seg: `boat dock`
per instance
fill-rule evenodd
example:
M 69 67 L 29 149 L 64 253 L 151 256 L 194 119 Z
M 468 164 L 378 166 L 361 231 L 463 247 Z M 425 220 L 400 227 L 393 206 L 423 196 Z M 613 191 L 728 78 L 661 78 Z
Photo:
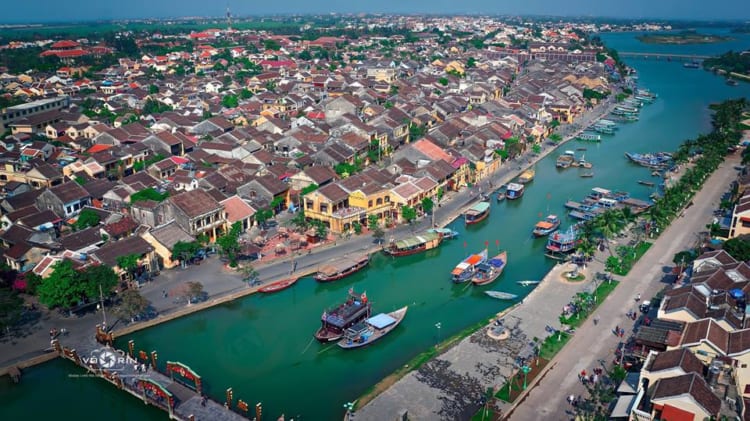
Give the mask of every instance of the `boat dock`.
M 231 387 L 226 390 L 226 400 L 221 403 L 207 397 L 203 391 L 202 377 L 182 363 L 167 361 L 162 362 L 156 351 L 148 352 L 141 350 L 136 353 L 134 340 L 129 341 L 127 351 L 117 349 L 113 347 L 114 335 L 104 331 L 97 325 L 96 341 L 92 338 L 89 342 L 77 344 L 76 348 L 63 347 L 57 339 L 52 341 L 52 346 L 58 355 L 73 362 L 87 371 L 89 375 L 101 378 L 147 404 L 154 406 L 166 412 L 170 419 L 185 421 L 205 420 L 234 421 L 245 420 L 253 415 L 250 410 L 259 418 L 262 411 L 260 402 L 252 408 L 242 399 L 235 400 Z

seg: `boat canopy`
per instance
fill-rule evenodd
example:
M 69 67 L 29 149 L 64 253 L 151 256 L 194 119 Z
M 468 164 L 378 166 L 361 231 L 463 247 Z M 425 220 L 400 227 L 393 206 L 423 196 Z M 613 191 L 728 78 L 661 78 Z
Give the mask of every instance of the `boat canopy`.
M 465 271 L 465 270 L 471 266 L 468 262 L 462 262 L 456 266 L 452 272 L 453 275 L 459 275 Z
M 490 206 L 491 205 L 487 202 L 479 202 L 471 207 L 468 212 L 471 213 L 482 213 L 486 211 Z
M 391 325 L 396 322 L 396 319 L 385 313 L 381 313 L 368 319 L 367 318 L 367 323 L 372 326 L 378 329 L 382 329 Z
M 598 187 L 595 187 L 591 189 L 593 191 L 600 194 L 604 195 L 608 195 L 612 193 L 611 192 L 610 190 Z
M 473 255 L 468 257 L 465 261 L 468 265 L 474 265 L 482 261 L 483 260 L 483 256 L 479 254 L 475 254 Z
M 504 265 L 504 261 L 502 259 L 498 258 L 494 258 L 488 261 L 489 264 L 494 267 L 501 267 Z
M 425 243 L 439 239 L 440 234 L 436 233 L 431 233 L 427 233 L 397 241 L 394 243 L 397 249 L 409 249 Z
M 545 229 L 550 229 L 554 227 L 554 224 L 550 222 L 546 221 L 541 221 L 536 224 L 536 228 Z

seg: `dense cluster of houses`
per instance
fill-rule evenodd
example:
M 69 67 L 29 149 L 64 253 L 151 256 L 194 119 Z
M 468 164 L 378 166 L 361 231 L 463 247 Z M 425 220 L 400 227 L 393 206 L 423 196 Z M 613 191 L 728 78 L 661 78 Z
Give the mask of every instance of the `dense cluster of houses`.
M 557 28 L 535 36 L 525 53 L 504 47 L 464 48 L 461 40 L 493 29 L 496 41 L 522 35 L 516 27 L 488 27 L 443 43 L 431 32 L 420 33 L 416 40 L 405 41 L 403 36 L 345 38 L 323 37 L 313 41 L 248 32 L 211 30 L 179 36 L 153 35 L 143 42 L 170 46 L 170 54 L 125 58 L 91 78 L 73 62 L 51 74 L 0 74 L 0 86 L 6 95 L 26 99 L 24 104 L 2 110 L 2 129 L 11 133 L 0 141 L 0 182 L 2 186 L 2 242 L 4 259 L 11 267 L 45 276 L 56 261 L 67 258 L 84 265 L 94 261 L 115 267 L 118 255 L 138 253 L 143 273 L 174 265 L 169 251 L 175 243 L 205 235 L 212 241 L 237 221 L 248 231 L 260 209 L 276 212 L 303 209 L 307 218 L 324 224 L 332 233 L 345 233 L 374 214 L 382 225 L 401 223 L 404 206 L 420 210 L 423 200 L 479 182 L 507 159 L 544 140 L 557 123 L 569 123 L 594 104 L 583 96 L 585 89 L 608 93 L 614 69 L 611 61 L 595 60 L 595 51 L 569 48 L 577 38 L 572 28 Z M 84 210 L 96 212 L 101 223 L 75 232 L 75 221 Z M 323 57 L 299 58 L 304 51 L 328 51 L 339 60 Z M 178 48 L 188 39 L 196 46 L 191 50 Z
M 626 419 L 638 421 L 661 419 L 669 420 L 750 419 L 750 334 L 747 299 L 750 288 L 750 264 L 739 262 L 724 250 L 706 252 L 697 258 L 689 268 L 678 267 L 679 277 L 674 287 L 666 290 L 664 297 L 651 315 L 654 319 L 639 327 L 632 340 L 624 351 L 621 363 L 628 364 L 634 356 L 644 361 L 640 372 L 631 372 L 618 389 L 619 398 L 610 419 Z

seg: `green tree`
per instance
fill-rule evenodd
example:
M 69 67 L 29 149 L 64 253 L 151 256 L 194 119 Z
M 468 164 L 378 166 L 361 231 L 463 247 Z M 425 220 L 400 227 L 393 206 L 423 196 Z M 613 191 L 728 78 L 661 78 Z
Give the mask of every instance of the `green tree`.
M 85 296 L 92 299 L 100 295 L 100 287 L 102 292 L 106 297 L 118 283 L 118 277 L 110 266 L 103 265 L 92 265 L 83 270 L 81 274 L 85 288 L 84 292 Z
M 447 86 L 449 82 L 448 78 L 442 77 L 438 79 L 438 83 L 439 83 L 444 86 Z
M 362 233 L 363 229 L 363 228 L 362 224 L 358 221 L 354 221 L 352 224 L 352 228 L 354 231 L 356 235 L 360 235 Z
M 260 209 L 255 213 L 254 217 L 257 223 L 261 226 L 265 224 L 265 222 L 273 217 L 273 212 L 269 209 Z
M 21 317 L 23 309 L 23 299 L 19 296 L 17 292 L 4 288 L 0 290 L 0 330 L 4 331 L 18 323 Z
M 174 244 L 171 254 L 171 259 L 174 260 L 186 261 L 195 255 L 202 246 L 196 241 L 184 242 L 186 241 L 179 241 Z
M 39 299 L 41 303 L 51 308 L 58 307 L 68 308 L 78 303 L 84 298 L 86 290 L 85 285 L 82 281 L 81 276 L 74 268 L 70 260 L 65 259 L 56 263 L 53 267 L 53 271 L 48 277 L 44 278 L 38 288 Z
M 434 207 L 434 203 L 431 198 L 427 197 L 424 197 L 421 202 L 422 208 L 425 213 L 431 213 Z
M 239 98 L 242 99 L 247 99 L 252 98 L 253 94 L 251 91 L 245 88 L 244 88 L 240 91 Z
M 135 271 L 138 269 L 140 257 L 136 254 L 128 254 L 130 255 L 121 256 L 117 257 L 116 261 L 119 268 L 125 271 L 128 275 L 129 279 L 134 279 Z
M 319 239 L 323 240 L 327 239 L 328 229 L 325 224 L 321 221 L 315 221 L 315 227 L 316 235 Z
M 98 225 L 100 221 L 99 215 L 94 211 L 90 209 L 83 209 L 80 213 L 74 225 L 76 229 L 81 230 Z
M 267 40 L 263 40 L 263 46 L 265 50 L 269 50 L 276 51 L 280 49 L 281 47 L 280 43 L 278 41 L 271 39 L 265 39 Z
M 228 108 L 235 108 L 239 105 L 239 101 L 237 96 L 233 95 L 225 95 L 222 99 L 221 103 L 223 107 Z
M 302 51 L 298 54 L 298 58 L 301 60 L 308 61 L 312 60 L 312 55 L 308 49 Z
M 727 240 L 723 245 L 723 249 L 738 261 L 746 261 L 750 260 L 750 236 L 743 235 Z
M 143 297 L 137 289 L 128 289 L 119 294 L 121 301 L 114 309 L 114 314 L 118 317 L 124 320 L 129 320 L 132 322 L 136 316 L 146 311 L 150 303 L 148 300 Z
M 476 67 L 476 61 L 474 57 L 469 57 L 467 60 L 466 64 L 466 68 L 472 68 Z
M 309 223 L 306 218 L 304 208 L 300 208 L 290 222 L 300 230 L 305 231 L 309 227 Z
M 153 188 L 150 187 L 135 193 L 130 196 L 130 204 L 135 203 L 139 201 L 154 200 L 152 201 L 160 202 L 164 200 L 169 196 L 169 192 L 160 193 Z
M 229 232 L 217 238 L 216 242 L 219 246 L 222 254 L 228 258 L 231 266 L 234 267 L 237 263 L 237 258 L 240 250 L 239 239 L 242 229 L 242 225 L 240 221 L 236 221 L 231 227 Z
M 411 223 L 412 221 L 416 219 L 417 215 L 416 209 L 413 208 L 405 205 L 401 207 L 401 213 L 402 217 L 407 223 Z
M 445 191 L 443 187 L 439 187 L 437 191 L 437 195 L 438 203 L 441 201 L 444 196 L 445 192 Z
M 150 86 L 149 84 L 148 91 L 150 95 L 151 95 L 159 93 L 159 89 L 157 85 L 151 84 Z

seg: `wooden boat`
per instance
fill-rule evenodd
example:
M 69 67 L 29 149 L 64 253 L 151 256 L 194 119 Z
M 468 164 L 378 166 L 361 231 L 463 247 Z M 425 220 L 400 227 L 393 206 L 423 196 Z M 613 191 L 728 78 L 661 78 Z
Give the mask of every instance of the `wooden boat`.
M 324 310 L 321 317 L 321 326 L 314 335 L 317 340 L 324 343 L 340 340 L 344 336 L 345 330 L 361 322 L 370 316 L 371 312 L 371 304 L 367 298 L 366 293 L 358 294 L 354 292 L 353 288 L 349 288 L 348 295 L 346 301 L 330 309 Z
M 506 193 L 504 192 L 499 192 L 498 191 L 496 199 L 498 203 L 506 199 Z
M 509 183 L 506 189 L 506 198 L 510 200 L 514 200 L 519 198 L 523 196 L 524 190 L 525 189 L 524 185 L 516 183 Z
M 487 218 L 489 215 L 491 207 L 489 202 L 485 201 L 481 201 L 474 205 L 464 213 L 465 220 L 465 224 L 468 225 L 476 224 Z
M 438 247 L 443 237 L 438 233 L 434 233 L 426 232 L 426 233 L 391 242 L 387 247 L 383 248 L 383 252 L 391 256 L 396 257 L 406 256 L 415 254 Z
M 290 278 L 274 282 L 258 289 L 259 292 L 266 293 L 270 293 L 279 291 L 290 287 L 298 281 L 298 277 L 293 277 L 295 278 Z
M 528 183 L 532 181 L 534 181 L 533 180 L 535 176 L 535 170 L 531 168 L 529 168 L 520 175 L 518 181 L 522 184 Z
M 575 149 L 578 151 L 585 151 L 588 149 L 585 147 L 579 147 Z
M 561 222 L 559 218 L 555 215 L 549 215 L 543 220 L 538 222 L 535 227 L 532 234 L 536 237 L 542 237 L 548 235 L 553 232 L 559 227 Z
M 341 279 L 354 273 L 366 267 L 369 263 L 369 254 L 356 257 L 342 257 L 334 259 L 328 264 L 320 268 L 314 278 L 315 279 L 320 282 L 329 282 Z
M 487 251 L 485 248 L 482 252 L 470 255 L 459 263 L 453 270 L 451 273 L 451 278 L 454 283 L 461 283 L 469 281 L 474 275 L 476 271 L 476 267 L 487 260 Z
M 352 349 L 364 347 L 380 339 L 389 333 L 399 325 L 403 321 L 408 309 L 408 305 L 388 314 L 382 313 L 369 318 L 365 321 L 347 329 L 344 338 L 338 342 L 338 346 L 344 349 Z
M 517 281 L 518 284 L 522 286 L 527 286 L 536 285 L 540 283 L 542 281 L 525 280 L 521 280 L 523 281 Z
M 436 233 L 440 235 L 443 239 L 452 239 L 458 237 L 459 233 L 456 231 L 452 230 L 448 228 L 432 228 L 427 230 L 428 233 Z
M 730 86 L 738 86 L 739 84 L 740 83 L 736 80 L 732 79 L 727 79 L 726 84 Z
M 585 172 L 580 174 L 579 176 L 583 178 L 590 178 L 594 176 L 594 172 L 592 171 L 588 172 Z
M 574 225 L 564 232 L 557 231 L 549 236 L 546 248 L 549 252 L 556 253 L 567 253 L 573 251 L 578 243 L 578 227 Z
M 572 165 L 575 160 L 575 151 L 566 151 L 556 159 L 556 167 L 564 169 L 568 168 Z
M 642 185 L 650 187 L 654 187 L 656 183 L 647 181 L 642 180 L 638 180 L 637 182 Z
M 576 136 L 577 141 L 578 140 L 583 141 L 600 142 L 601 140 L 601 135 L 594 133 L 587 132 L 583 132 Z
M 517 298 L 518 296 L 515 294 L 497 291 L 485 291 L 485 293 L 491 297 L 498 299 L 505 300 L 512 300 Z
M 472 279 L 472 283 L 475 285 L 480 286 L 489 284 L 493 282 L 500 276 L 507 265 L 507 252 L 503 251 L 496 256 L 483 263 L 479 264 Z

